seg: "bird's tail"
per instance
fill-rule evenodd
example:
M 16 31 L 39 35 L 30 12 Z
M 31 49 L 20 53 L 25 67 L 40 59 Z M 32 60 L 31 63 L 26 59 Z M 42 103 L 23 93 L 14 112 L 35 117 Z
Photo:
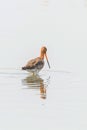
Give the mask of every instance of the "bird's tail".
M 26 69 L 25 65 L 23 68 L 22 66 L 22 70 L 26 70 Z

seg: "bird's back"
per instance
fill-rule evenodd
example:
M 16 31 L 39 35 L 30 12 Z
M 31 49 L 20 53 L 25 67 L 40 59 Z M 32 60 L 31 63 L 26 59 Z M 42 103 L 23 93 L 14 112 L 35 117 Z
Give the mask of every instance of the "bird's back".
M 31 60 L 25 65 L 27 66 L 22 67 L 23 70 L 27 70 L 32 72 L 37 71 L 39 72 L 43 67 L 44 65 L 44 60 L 43 60 L 39 57 L 36 58 Z

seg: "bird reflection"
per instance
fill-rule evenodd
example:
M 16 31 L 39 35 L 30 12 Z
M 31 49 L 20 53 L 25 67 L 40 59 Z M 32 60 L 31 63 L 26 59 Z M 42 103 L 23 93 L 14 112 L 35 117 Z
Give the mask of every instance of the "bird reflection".
M 39 89 L 40 93 L 40 97 L 43 99 L 46 99 L 47 96 L 46 91 L 46 87 L 48 86 L 48 82 L 50 77 L 45 81 L 38 75 L 32 75 L 30 76 L 29 76 L 22 80 L 23 85 L 25 85 L 30 89 Z

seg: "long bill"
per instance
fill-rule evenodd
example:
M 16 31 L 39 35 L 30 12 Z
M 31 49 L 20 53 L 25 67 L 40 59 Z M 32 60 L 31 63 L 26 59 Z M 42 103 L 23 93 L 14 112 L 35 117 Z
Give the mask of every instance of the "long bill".
M 50 69 L 50 66 L 47 55 L 45 52 L 46 61 L 47 59 L 48 66 Z

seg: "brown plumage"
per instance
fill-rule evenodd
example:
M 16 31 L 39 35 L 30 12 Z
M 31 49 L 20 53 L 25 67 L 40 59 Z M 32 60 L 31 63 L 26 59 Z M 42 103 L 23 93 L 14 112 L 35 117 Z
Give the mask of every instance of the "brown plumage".
M 44 66 L 44 56 L 45 56 L 49 67 L 50 69 L 50 65 L 47 57 L 46 51 L 47 53 L 47 48 L 46 47 L 42 47 L 41 49 L 40 56 L 36 58 L 29 61 L 28 62 L 23 68 L 22 66 L 22 70 L 26 70 L 33 73 L 38 73 Z

